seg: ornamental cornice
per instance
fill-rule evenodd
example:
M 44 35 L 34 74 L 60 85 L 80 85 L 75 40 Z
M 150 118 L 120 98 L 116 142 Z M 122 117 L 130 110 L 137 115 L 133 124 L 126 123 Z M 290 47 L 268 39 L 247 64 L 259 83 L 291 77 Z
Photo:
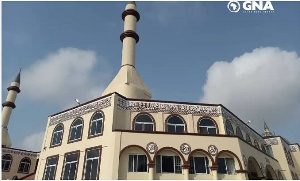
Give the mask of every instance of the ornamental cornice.
M 23 150 L 17 150 L 6 148 L 2 148 L 2 153 L 9 154 L 19 155 L 23 156 L 32 157 L 38 158 L 40 155 L 40 153 L 36 153 Z
M 111 106 L 111 96 L 100 99 L 93 102 L 80 106 L 68 111 L 62 113 L 51 117 L 50 120 L 49 126 L 51 126 L 62 122 L 66 120 L 72 119 L 97 110 L 105 108 Z
M 121 109 L 126 110 L 141 112 L 161 112 L 173 114 L 189 114 L 207 116 L 219 116 L 221 115 L 221 111 L 220 106 L 199 105 L 192 105 L 177 103 L 173 103 L 153 102 L 142 101 L 132 100 L 127 100 L 123 98 L 119 97 L 117 102 L 117 106 Z

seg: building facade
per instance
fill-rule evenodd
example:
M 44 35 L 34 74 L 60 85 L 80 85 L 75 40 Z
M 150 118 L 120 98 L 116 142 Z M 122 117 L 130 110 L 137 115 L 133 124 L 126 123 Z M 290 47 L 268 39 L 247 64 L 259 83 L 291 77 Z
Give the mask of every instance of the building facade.
M 234 114 L 221 104 L 207 104 L 169 101 L 152 100 L 150 92 L 138 74 L 135 65 L 135 47 L 139 40 L 139 36 L 136 32 L 136 25 L 140 18 L 135 2 L 128 2 L 122 15 L 124 22 L 124 31 L 120 37 L 123 44 L 121 69 L 104 92 L 101 97 L 49 116 L 38 165 L 37 167 L 35 179 L 121 179 L 173 179 L 191 180 L 210 179 L 298 179 L 300 172 L 299 144 L 291 144 L 281 137 L 272 135 L 265 124 L 265 132 L 263 136 L 258 133 L 246 124 Z

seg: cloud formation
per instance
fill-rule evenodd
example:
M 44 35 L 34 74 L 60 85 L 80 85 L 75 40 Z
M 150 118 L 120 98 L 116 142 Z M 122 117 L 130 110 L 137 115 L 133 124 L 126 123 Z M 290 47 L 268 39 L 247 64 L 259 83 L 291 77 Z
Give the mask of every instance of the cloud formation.
M 28 98 L 36 101 L 40 101 L 46 104 L 50 103 L 65 108 L 76 105 L 74 99 L 77 98 L 82 102 L 101 96 L 106 84 L 110 77 L 110 71 L 103 58 L 99 57 L 97 57 L 96 52 L 89 50 L 82 50 L 74 48 L 61 48 L 56 52 L 49 54 L 44 58 L 35 62 L 35 63 L 28 68 L 22 69 L 22 92 Z
M 42 131 L 42 132 L 35 133 L 31 134 L 30 135 L 25 137 L 22 142 L 21 145 L 22 148 L 27 150 L 34 151 L 41 151 L 42 144 L 45 132 Z
M 299 118 L 300 114 L 300 58 L 296 52 L 288 52 L 275 47 L 265 47 L 255 49 L 251 52 L 234 58 L 231 62 L 219 61 L 214 63 L 207 72 L 207 79 L 206 83 L 203 87 L 204 96 L 201 98 L 201 102 L 216 103 L 221 103 L 232 111 L 243 120 L 252 120 L 251 126 L 262 132 L 263 120 L 264 118 L 272 129 L 280 128 L 284 124 L 290 124 Z

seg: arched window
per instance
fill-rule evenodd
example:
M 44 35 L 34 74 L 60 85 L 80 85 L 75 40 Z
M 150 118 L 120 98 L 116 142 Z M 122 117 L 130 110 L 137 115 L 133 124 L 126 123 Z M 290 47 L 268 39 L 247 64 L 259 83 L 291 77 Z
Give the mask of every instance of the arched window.
M 249 134 L 246 134 L 246 141 L 251 144 L 252 144 L 251 138 L 250 138 Z
M 209 161 L 209 159 L 207 157 L 203 156 L 191 156 L 189 161 L 190 161 L 189 175 L 190 174 L 210 174 Z
M 75 141 L 77 140 L 81 140 L 82 136 L 83 122 L 81 118 L 77 118 L 72 124 L 70 130 L 69 142 Z
M 264 145 L 262 143 L 261 145 L 261 150 L 265 153 L 267 153 Z
M 166 126 L 167 126 L 167 132 L 185 132 L 185 123 L 182 119 L 181 117 L 177 116 L 172 116 L 168 118 Z
M 258 148 L 259 149 L 260 149 L 259 145 L 257 141 L 258 140 L 254 140 L 254 146 Z
M 217 161 L 218 163 L 218 173 L 221 174 L 227 174 L 231 175 L 236 173 L 235 167 L 235 163 L 234 158 L 224 157 L 219 157 Z
M 154 124 L 152 118 L 147 114 L 142 113 L 142 114 L 137 115 L 134 120 L 134 130 L 141 131 L 152 131 L 150 132 L 154 131 Z
M 103 125 L 104 117 L 102 112 L 96 112 L 92 117 L 90 123 L 90 125 L 89 136 L 93 137 L 94 136 L 102 135 L 103 133 Z
M 242 139 L 244 139 L 241 129 L 238 127 L 236 127 L 236 135 Z
M 18 173 L 29 173 L 31 161 L 30 159 L 26 157 L 27 158 L 23 158 L 20 162 L 18 170 Z
M 2 171 L 9 172 L 10 170 L 11 165 L 12 161 L 12 156 L 8 154 L 6 154 L 2 156 Z
M 64 125 L 60 124 L 58 125 L 54 128 L 54 129 L 52 137 L 51 146 L 56 146 L 61 145 L 63 136 L 63 130 L 64 132 L 63 127 L 63 126 Z
M 232 126 L 229 120 L 227 120 L 226 123 L 226 131 L 227 135 L 234 135 L 234 131 Z
M 198 120 L 198 124 L 199 130 L 198 128 L 199 133 L 204 134 L 217 134 L 217 129 L 216 125 L 213 120 L 212 120 L 208 118 L 205 118 L 201 119 L 199 122 Z

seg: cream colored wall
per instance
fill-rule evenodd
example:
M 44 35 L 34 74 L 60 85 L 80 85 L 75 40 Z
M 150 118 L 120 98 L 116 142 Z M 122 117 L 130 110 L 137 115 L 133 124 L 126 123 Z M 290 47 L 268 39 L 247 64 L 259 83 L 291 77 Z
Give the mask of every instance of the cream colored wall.
M 292 145 L 296 147 L 296 152 L 291 152 L 292 157 L 294 162 L 295 168 L 295 173 L 298 174 L 298 178 L 300 178 L 300 147 L 296 144 L 294 144 Z
M 68 144 L 69 129 L 72 123 L 75 119 L 66 120 L 62 122 L 64 126 L 63 140 L 61 146 L 50 148 L 50 144 L 53 131 L 56 125 L 49 126 L 47 127 L 43 147 L 47 147 L 45 150 L 43 149 L 40 156 L 40 161 L 38 166 L 38 170 L 36 175 L 36 179 L 42 179 L 44 173 L 45 165 L 47 157 L 59 154 L 59 158 L 57 170 L 55 179 L 60 179 L 62 173 L 64 157 L 65 153 L 78 150 L 80 151 L 79 162 L 77 173 L 77 179 L 82 179 L 82 176 L 84 164 L 85 149 L 88 148 L 98 146 L 102 146 L 101 163 L 105 163 L 100 165 L 100 179 L 114 179 L 116 174 L 114 168 L 118 168 L 118 155 L 116 158 L 116 154 L 119 154 L 118 143 L 118 133 L 112 132 L 112 124 L 114 107 L 115 103 L 114 95 L 112 95 L 112 106 L 102 109 L 104 113 L 105 117 L 103 130 L 103 134 L 104 135 L 88 139 L 88 135 L 90 119 L 94 112 L 91 112 L 81 116 L 84 121 L 82 140 Z M 117 149 L 116 153 L 114 150 Z
M 28 156 L 24 156 L 19 154 L 12 153 L 8 153 L 12 156 L 12 163 L 9 172 L 6 172 L 2 171 L 2 180 L 11 179 L 15 176 L 17 176 L 19 178 L 23 177 L 34 172 L 36 164 L 37 157 Z M 20 162 L 24 157 L 26 157 L 30 158 L 31 162 L 29 173 L 23 174 L 25 173 L 18 173 L 18 170 Z M 8 154 L 2 152 L 2 155 Z

